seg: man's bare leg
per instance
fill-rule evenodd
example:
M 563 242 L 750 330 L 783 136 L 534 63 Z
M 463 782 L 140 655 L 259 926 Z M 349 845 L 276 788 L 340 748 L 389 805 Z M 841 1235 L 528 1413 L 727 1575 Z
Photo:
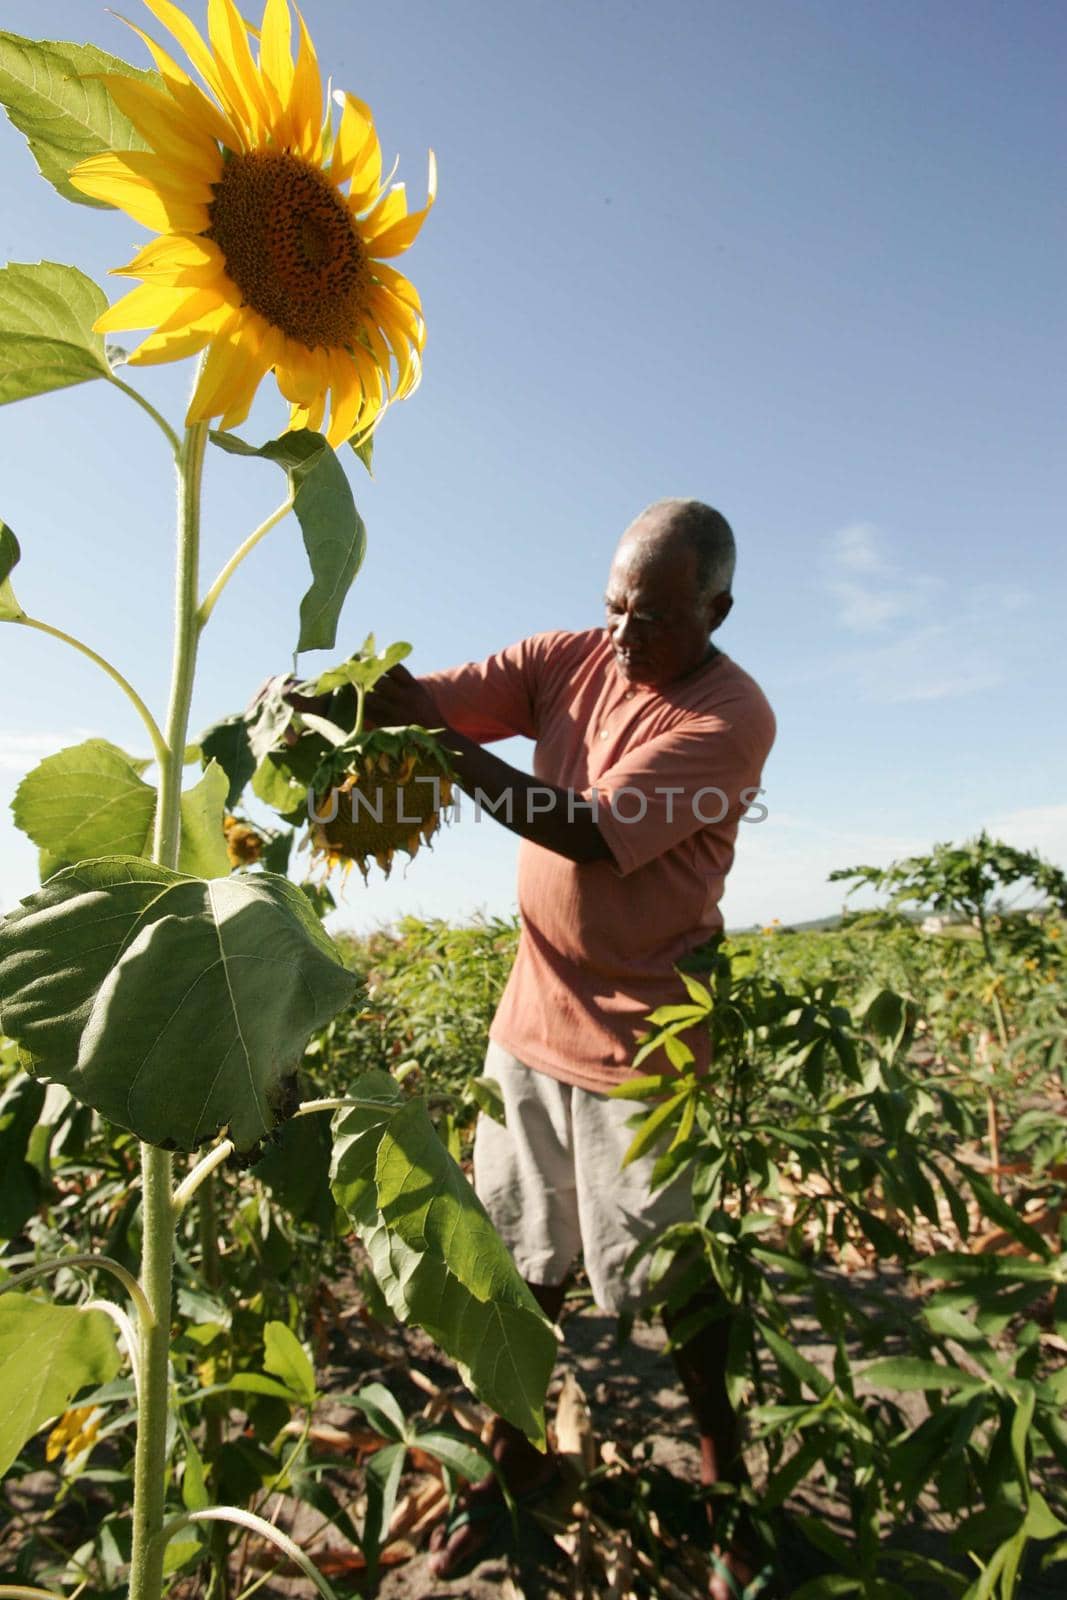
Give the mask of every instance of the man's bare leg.
M 706 1485 L 741 1484 L 747 1481 L 737 1418 L 727 1396 L 726 1379 L 730 1317 L 719 1317 L 696 1332 L 686 1343 L 672 1351 L 674 1363 L 694 1413 L 699 1430 L 701 1459 L 701 1481 Z M 709 1591 L 710 1600 L 729 1600 L 754 1577 L 752 1558 L 743 1541 L 735 1536 L 728 1544 L 715 1546 L 715 1557 L 730 1576 L 714 1574 Z M 664 1311 L 664 1323 L 670 1336 L 688 1316 L 717 1305 L 717 1290 L 707 1289 L 674 1314 Z M 709 1517 L 714 1535 L 715 1520 L 714 1507 L 709 1503 Z
M 465 1490 L 460 1502 L 463 1509 L 471 1513 L 471 1518 L 448 1539 L 445 1521 L 436 1527 L 430 1542 L 430 1566 L 434 1576 L 446 1580 L 458 1569 L 465 1566 L 490 1539 L 495 1527 L 494 1509 L 504 1506 L 500 1484 L 494 1472 Z M 500 1417 L 495 1417 L 489 1447 L 511 1494 L 517 1499 L 535 1492 L 557 1479 L 559 1470 L 552 1452 L 545 1454 L 537 1450 L 520 1430 Z M 566 1286 L 547 1286 L 527 1284 L 549 1321 L 557 1322 L 563 1305 Z

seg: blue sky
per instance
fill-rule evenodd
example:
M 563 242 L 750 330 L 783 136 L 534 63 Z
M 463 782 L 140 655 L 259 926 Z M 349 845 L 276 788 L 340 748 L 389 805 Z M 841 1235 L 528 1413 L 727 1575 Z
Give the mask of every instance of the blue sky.
M 372 104 L 385 150 L 421 204 L 430 145 L 441 163 L 440 201 L 404 266 L 423 294 L 428 327 L 425 382 L 380 428 L 374 482 L 352 470 L 370 549 L 343 616 L 337 656 L 367 633 L 413 641 L 416 671 L 471 658 L 543 628 L 595 625 L 614 540 L 641 506 L 668 493 L 707 498 L 732 520 L 740 547 L 736 607 L 719 640 L 766 688 L 780 731 L 765 776 L 768 820 L 744 830 L 724 909 L 731 925 L 821 915 L 841 904 L 830 868 L 907 852 L 985 827 L 1067 862 L 1067 761 L 1063 731 L 1065 576 L 1063 82 L 1067 16 L 1055 5 L 881 0 L 877 4 L 589 0 L 504 6 L 483 0 L 398 0 L 376 7 L 308 0 L 305 9 L 325 72 Z M 24 545 L 16 589 L 25 608 L 105 649 L 160 709 L 169 673 L 172 493 L 165 450 L 148 422 L 119 395 L 92 385 L 1 409 L 2 515 Z M 141 751 L 141 728 L 102 676 L 48 639 L 0 627 L 0 786 L 5 799 L 39 756 L 94 733 Z M 204 635 L 192 730 L 241 705 L 264 676 L 288 665 L 306 573 L 297 524 L 283 524 L 241 569 Z M 453 916 L 512 909 L 515 840 L 488 819 L 463 824 L 388 883 L 350 881 L 338 924 L 366 927 L 410 911 Z M 1 124 L 3 259 L 73 261 L 100 281 L 145 235 L 122 214 L 67 205 L 37 178 L 20 136 Z M 275 470 L 215 455 L 206 483 L 205 582 L 280 496 Z M 141 44 L 94 0 L 7 0 L 5 27 L 31 36 L 88 39 L 143 63 Z M 0 810 L 0 907 L 34 887 L 34 852 Z M 191 375 L 186 364 L 135 379 L 175 419 Z M 268 385 L 244 432 L 257 442 L 280 430 L 284 408 Z

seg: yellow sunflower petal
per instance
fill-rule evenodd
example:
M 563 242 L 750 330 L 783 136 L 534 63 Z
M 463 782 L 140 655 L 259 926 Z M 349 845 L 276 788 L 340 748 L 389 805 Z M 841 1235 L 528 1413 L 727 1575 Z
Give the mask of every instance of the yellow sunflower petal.
M 206 205 L 181 196 L 172 190 L 164 192 L 154 187 L 149 179 L 136 171 L 130 164 L 131 153 L 106 153 L 91 157 L 77 164 L 70 173 L 70 182 L 81 191 L 125 211 L 136 221 L 159 232 L 175 230 L 195 233 L 205 231 L 210 221 Z
M 231 0 L 208 0 L 208 31 L 218 74 L 225 87 L 228 102 L 241 108 L 242 119 L 252 139 L 259 143 L 270 124 L 270 111 L 262 83 L 251 56 L 246 26 Z
M 144 4 L 177 41 L 196 70 L 222 105 L 226 104 L 223 82 L 212 54 L 193 23 L 171 0 L 144 0 Z
M 312 404 L 322 386 L 317 360 L 318 352 L 312 351 L 293 340 L 286 339 L 284 353 L 276 365 L 276 374 L 278 385 L 284 397 L 295 405 L 307 408 Z
M 144 43 L 152 55 L 158 70 L 183 120 L 207 133 L 228 149 L 237 150 L 244 148 L 244 140 L 241 132 L 161 46 L 137 25 L 122 18 Z
M 300 33 L 300 47 L 293 80 L 290 102 L 290 114 L 294 148 L 310 162 L 317 163 L 321 156 L 321 136 L 323 95 L 321 77 L 313 44 L 302 15 L 297 8 Z
M 278 113 L 284 112 L 289 105 L 294 73 L 291 49 L 291 18 L 288 0 L 266 0 L 261 27 L 260 52 L 260 70 L 268 91 L 273 91 Z
M 111 268 L 111 275 L 138 277 L 147 280 L 174 285 L 207 287 L 225 277 L 225 258 L 215 243 L 208 238 L 169 233 L 149 241 L 125 267 Z
M 197 317 L 192 325 L 183 329 L 151 334 L 127 358 L 130 365 L 157 365 L 199 353 L 208 345 L 232 313 L 232 308 L 225 304 L 215 306 L 213 311 Z
M 350 94 L 345 94 L 343 111 L 335 142 L 331 166 L 331 178 L 337 185 L 352 181 L 353 186 L 350 201 L 355 209 L 366 209 L 355 205 L 357 198 L 377 190 L 381 169 L 381 151 L 371 112 L 364 102 Z
M 328 379 L 331 408 L 330 426 L 325 430 L 328 441 L 333 445 L 344 443 L 354 430 L 355 424 L 363 404 L 363 391 L 358 369 L 351 357 L 344 353 L 335 357 L 329 364 Z M 325 408 L 324 403 L 317 423 L 321 430 Z
M 174 101 L 169 95 L 150 86 L 117 74 L 100 75 L 110 97 L 160 156 L 173 157 L 196 168 L 211 182 L 221 169 L 221 155 L 216 142 L 209 133 L 186 121 L 181 122 L 176 118 Z
M 187 422 L 203 421 L 220 414 L 225 426 L 235 426 L 247 416 L 256 390 L 267 369 L 259 359 L 258 341 L 253 330 L 245 326 L 241 311 L 236 311 L 216 335 L 202 369 L 187 415 Z
M 98 318 L 93 326 L 98 332 L 112 332 L 151 327 L 158 332 L 165 332 L 196 320 L 198 311 L 211 309 L 220 302 L 218 295 L 210 296 L 203 291 L 145 283 L 130 291 Z
M 401 302 L 420 315 L 422 309 L 420 296 L 414 286 L 405 276 L 384 262 L 376 262 L 374 268 L 375 278 Z
M 429 165 L 428 199 L 425 208 L 387 226 L 381 227 L 381 218 L 384 208 L 370 219 L 370 232 L 364 236 L 367 248 L 374 257 L 381 258 L 400 254 L 411 246 L 436 200 L 437 178 L 436 158 L 431 150 Z

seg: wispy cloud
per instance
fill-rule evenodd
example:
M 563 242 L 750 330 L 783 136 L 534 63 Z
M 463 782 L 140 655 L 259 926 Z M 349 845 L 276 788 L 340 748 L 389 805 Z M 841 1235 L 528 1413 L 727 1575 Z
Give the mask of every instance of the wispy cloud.
M 1030 603 L 1030 595 L 1022 587 L 952 584 L 894 558 L 890 541 L 871 523 L 858 521 L 836 531 L 826 541 L 823 554 L 823 586 L 834 602 L 837 623 L 850 633 L 863 636 L 866 646 L 837 658 L 832 667 L 835 675 L 851 679 L 863 698 L 886 704 L 940 700 L 991 689 L 1003 680 L 1003 645 L 1015 617 Z
M 68 746 L 79 743 L 93 736 L 91 730 L 77 729 L 58 731 L 17 731 L 0 729 L 0 771 L 22 775 L 27 772 L 42 759 Z
M 850 631 L 862 634 L 883 633 L 895 622 L 922 616 L 928 612 L 941 586 L 940 580 L 918 573 L 905 571 L 885 555 L 883 538 L 871 523 L 858 522 L 844 527 L 830 537 L 826 555 L 826 582 L 828 590 L 838 603 L 838 621 Z

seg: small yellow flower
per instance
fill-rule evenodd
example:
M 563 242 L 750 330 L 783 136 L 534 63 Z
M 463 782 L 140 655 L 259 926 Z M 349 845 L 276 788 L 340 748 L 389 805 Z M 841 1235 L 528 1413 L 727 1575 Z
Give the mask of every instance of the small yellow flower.
M 51 1462 L 64 1453 L 68 1462 L 90 1449 L 96 1440 L 104 1413 L 99 1407 L 85 1406 L 68 1410 L 50 1432 L 46 1444 L 46 1461 Z
M 69 176 L 77 189 L 119 208 L 157 233 L 119 273 L 143 281 L 96 322 L 98 331 L 154 329 L 129 358 L 132 364 L 161 363 L 208 351 L 186 420 L 190 423 L 219 418 L 226 429 L 245 421 L 261 380 L 271 371 L 291 408 L 291 426 L 323 430 L 332 446 L 370 433 L 389 401 L 408 395 L 419 383 L 425 332 L 418 293 L 388 262 L 411 246 L 435 198 L 436 174 L 431 152 L 429 198 L 424 209 L 409 214 L 404 186 L 383 182 L 380 146 L 369 108 L 352 94 L 334 96 L 344 106 L 335 128 L 329 105 L 324 119 L 322 84 L 314 46 L 298 11 L 299 43 L 294 63 L 289 0 L 266 0 L 254 60 L 249 28 L 232 0 L 208 0 L 208 43 L 173 0 L 144 0 L 149 10 L 173 35 L 211 93 L 207 95 L 165 51 L 138 28 L 164 80 L 161 90 L 120 75 L 103 75 L 108 92 L 149 144 L 149 150 L 105 153 L 78 163 Z

